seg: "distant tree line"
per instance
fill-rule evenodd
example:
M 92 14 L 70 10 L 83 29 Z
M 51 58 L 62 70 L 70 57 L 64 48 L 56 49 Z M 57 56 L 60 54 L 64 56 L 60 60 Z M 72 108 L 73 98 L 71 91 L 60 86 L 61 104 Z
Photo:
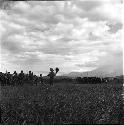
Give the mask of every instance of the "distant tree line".
M 104 78 L 94 77 L 86 77 L 80 78 L 82 77 L 77 77 L 76 80 L 77 83 L 82 84 L 94 84 L 103 83 L 107 83 L 108 81 L 108 80 Z
M 112 82 L 110 83 L 121 83 L 122 84 L 123 83 L 123 79 L 115 78 L 111 78 L 107 77 L 103 78 L 97 77 L 77 77 L 75 80 L 77 84 L 97 84 L 108 83 Z

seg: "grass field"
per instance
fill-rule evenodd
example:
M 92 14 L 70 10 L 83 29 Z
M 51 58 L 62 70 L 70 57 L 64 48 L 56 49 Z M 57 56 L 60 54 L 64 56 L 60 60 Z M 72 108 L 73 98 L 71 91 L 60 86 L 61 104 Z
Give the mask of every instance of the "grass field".
M 122 124 L 124 121 L 123 114 L 122 91 L 122 87 L 121 85 L 117 85 L 111 84 L 112 85 L 102 84 L 97 84 L 93 85 L 89 84 L 80 85 L 68 84 L 62 83 L 64 84 L 56 84 L 53 86 L 46 85 L 46 86 L 41 85 L 35 86 L 23 85 L 25 86 L 5 86 L 1 87 L 1 107 L 2 111 L 1 116 L 2 120 L 2 124 L 13 125 L 41 125 L 46 124 L 44 125 L 57 124 L 95 124 L 93 123 L 100 124 Z

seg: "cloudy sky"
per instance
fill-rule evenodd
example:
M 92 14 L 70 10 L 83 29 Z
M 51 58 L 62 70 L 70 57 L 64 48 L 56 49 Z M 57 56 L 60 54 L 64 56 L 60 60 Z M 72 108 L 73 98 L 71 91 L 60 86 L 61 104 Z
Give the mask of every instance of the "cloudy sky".
M 11 72 L 15 70 L 20 73 L 20 70 L 24 70 L 25 73 L 28 70 L 32 70 L 36 74 L 42 73 L 44 74 L 48 72 L 50 67 L 60 67 L 60 74 L 67 73 L 74 71 L 78 72 L 89 71 L 96 69 L 101 70 L 105 70 L 109 72 L 122 72 L 123 63 L 123 59 L 122 40 L 121 38 L 123 25 L 122 24 L 122 0 L 98 0 L 94 1 L 84 0 L 77 0 L 73 1 L 30 1 L 26 2 L 22 1 L 12 2 L 5 9 L 1 3 L 0 16 L 0 37 L 1 53 L 0 55 L 1 71 L 5 72 L 7 68 L 7 70 Z

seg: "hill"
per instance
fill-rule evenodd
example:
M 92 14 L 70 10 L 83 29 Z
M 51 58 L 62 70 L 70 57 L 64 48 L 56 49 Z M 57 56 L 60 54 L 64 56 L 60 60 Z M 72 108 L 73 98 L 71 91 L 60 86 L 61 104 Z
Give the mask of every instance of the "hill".
M 92 71 L 88 71 L 88 72 L 70 72 L 69 74 L 64 74 L 64 76 L 68 76 L 68 77 L 95 77 L 96 76 L 96 77 L 116 77 L 116 76 L 122 76 L 122 73 L 116 72 L 116 71 L 112 71 L 110 70 L 110 71 L 100 70 L 100 69 L 97 69 Z M 110 71 L 111 71 L 111 72 Z

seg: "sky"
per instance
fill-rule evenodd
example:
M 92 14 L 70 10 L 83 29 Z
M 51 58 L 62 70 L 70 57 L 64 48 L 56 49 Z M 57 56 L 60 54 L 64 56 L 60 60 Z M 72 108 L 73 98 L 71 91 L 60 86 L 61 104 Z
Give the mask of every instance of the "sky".
M 123 29 L 122 16 L 122 0 L 73 0 L 71 1 L 21 1 L 11 2 L 8 7 L 3 8 L 3 4 L 1 4 L 0 15 L 0 46 L 1 51 L 0 56 L 0 69 L 2 72 L 9 71 L 12 73 L 16 70 L 19 73 L 22 69 L 25 73 L 30 70 L 37 74 L 43 73 L 45 76 L 49 71 L 50 67 L 54 68 L 59 67 L 60 71 L 59 74 L 62 74 L 72 72 L 80 72 L 91 71 L 96 69 L 111 72 L 115 72 L 122 73 L 123 67 L 123 58 L 122 33 Z

